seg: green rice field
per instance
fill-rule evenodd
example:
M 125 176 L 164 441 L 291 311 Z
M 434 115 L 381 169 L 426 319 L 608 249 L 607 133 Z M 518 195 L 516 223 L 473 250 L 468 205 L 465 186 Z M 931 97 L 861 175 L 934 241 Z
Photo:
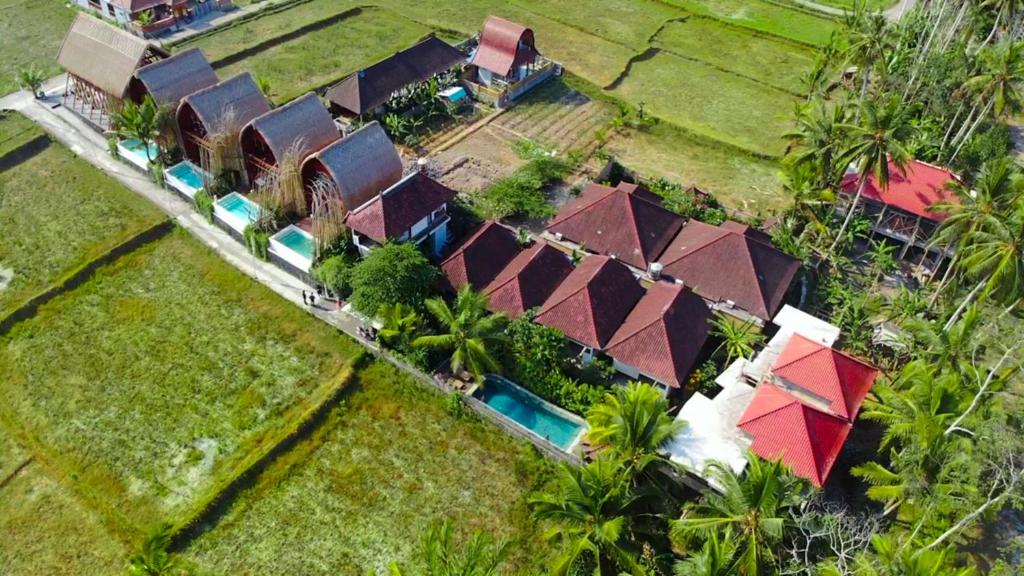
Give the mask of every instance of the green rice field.
M 59 0 L 0 0 L 0 97 L 18 89 L 16 74 L 19 69 L 34 65 L 48 77 L 61 71 L 55 60 L 64 36 L 76 13 Z

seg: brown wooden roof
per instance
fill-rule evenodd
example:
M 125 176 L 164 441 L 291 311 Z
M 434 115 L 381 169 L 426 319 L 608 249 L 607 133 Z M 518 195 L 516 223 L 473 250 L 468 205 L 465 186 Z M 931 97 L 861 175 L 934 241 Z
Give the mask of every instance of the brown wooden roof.
M 280 161 L 292 146 L 297 146 L 297 152 L 301 159 L 339 139 L 340 134 L 330 114 L 320 101 L 315 93 L 310 92 L 278 108 L 272 110 L 252 120 L 242 131 L 253 130 L 260 135 L 273 154 L 275 159 Z
M 159 46 L 96 18 L 80 13 L 70 27 L 58 54 L 57 62 L 71 74 L 85 81 L 106 93 L 119 98 L 124 97 L 134 73 L 144 62 L 147 56 L 162 58 L 170 55 Z
M 143 66 L 135 71 L 134 76 L 142 84 L 157 103 L 176 105 L 184 97 L 195 92 L 214 85 L 218 82 L 218 78 L 201 50 L 193 48 L 175 54 L 168 58 Z
M 244 71 L 214 85 L 185 96 L 179 106 L 179 111 L 186 106 L 190 106 L 202 123 L 208 133 L 215 133 L 220 131 L 226 117 L 230 115 L 236 130 L 240 130 L 253 119 L 269 111 L 270 105 L 250 73 Z
M 345 210 L 354 210 L 399 181 L 402 177 L 403 167 L 401 159 L 393 144 L 379 123 L 375 121 L 363 126 L 342 139 L 333 143 L 318 151 L 308 158 L 303 165 L 303 173 L 307 175 L 314 162 L 319 162 L 331 177 L 340 195 Z

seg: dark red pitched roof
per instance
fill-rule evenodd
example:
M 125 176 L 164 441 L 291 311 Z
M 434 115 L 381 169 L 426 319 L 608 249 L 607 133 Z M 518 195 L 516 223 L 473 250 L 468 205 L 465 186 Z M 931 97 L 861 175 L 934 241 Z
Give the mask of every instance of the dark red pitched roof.
M 574 242 L 584 245 L 590 251 L 614 256 L 620 260 L 639 269 L 644 269 L 660 255 L 682 226 L 683 220 L 680 216 L 662 207 L 658 197 L 633 185 L 624 183 L 615 188 L 591 183 L 583 191 L 579 199 L 566 205 L 547 227 L 548 232 L 557 233 Z
M 504 312 L 511 317 L 517 317 L 527 310 L 542 305 L 563 280 L 572 272 L 573 268 L 568 256 L 544 242 L 538 243 L 514 257 L 483 291 L 489 298 L 489 309 L 494 312 Z
M 444 276 L 444 288 L 455 291 L 468 284 L 475 290 L 480 290 L 487 286 L 520 251 L 519 244 L 513 232 L 495 221 L 487 221 L 477 231 L 462 242 L 449 257 L 442 262 L 440 266 Z
M 891 160 L 888 165 L 889 175 L 889 183 L 887 188 L 880 188 L 874 175 L 869 176 L 863 196 L 884 204 L 896 207 L 910 213 L 938 222 L 946 219 L 947 215 L 929 211 L 928 207 L 941 202 L 958 204 L 959 200 L 953 192 L 947 189 L 948 185 L 958 180 L 957 176 L 949 170 L 914 160 L 907 164 L 905 174 L 901 172 Z M 842 186 L 843 192 L 854 195 L 859 184 L 857 174 L 850 174 L 843 178 Z
M 664 274 L 681 280 L 698 294 L 709 300 L 719 302 L 731 299 L 738 307 L 763 320 L 770 320 L 778 310 L 800 266 L 800 262 L 772 246 L 765 234 L 735 222 L 727 222 L 717 227 L 692 220 L 685 225 L 660 258 Z
M 808 479 L 813 485 L 820 487 L 826 482 L 832 467 L 839 455 L 853 425 L 837 417 L 817 410 L 800 402 L 797 398 L 769 383 L 760 386 L 751 402 L 738 422 L 738 426 L 753 437 L 752 450 L 762 458 L 770 460 L 780 459 L 797 475 Z
M 533 31 L 517 23 L 494 16 L 489 16 L 485 21 L 480 36 L 479 45 L 470 63 L 502 76 L 508 76 L 513 67 L 532 60 L 537 54 L 534 44 L 534 38 Z
M 570 338 L 595 349 L 603 348 L 628 315 L 630 311 L 645 291 L 626 266 L 609 257 L 596 255 L 587 257 L 568 276 L 542 306 L 535 320 L 541 324 L 556 328 Z
M 775 362 L 772 371 L 774 375 L 829 402 L 831 411 L 836 415 L 850 421 L 854 420 L 865 397 L 873 384 L 878 372 L 875 368 L 861 361 L 794 333 Z
M 363 205 L 348 213 L 345 222 L 349 228 L 378 242 L 382 242 L 399 237 L 416 223 L 454 198 L 457 193 L 420 172 L 413 172 Z
M 707 338 L 711 313 L 704 300 L 682 285 L 661 281 L 651 286 L 630 313 L 606 346 L 606 352 L 610 357 L 635 368 L 645 375 L 676 388 L 683 387 L 697 357 Z

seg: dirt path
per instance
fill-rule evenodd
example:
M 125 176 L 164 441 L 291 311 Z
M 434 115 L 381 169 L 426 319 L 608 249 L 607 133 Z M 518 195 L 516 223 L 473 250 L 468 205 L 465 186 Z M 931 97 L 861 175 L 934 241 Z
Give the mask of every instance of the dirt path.
M 916 0 L 900 0 L 897 4 L 885 10 L 884 13 L 887 19 L 893 22 L 897 21 L 916 4 Z M 811 0 L 792 0 L 796 3 L 816 11 L 833 16 L 842 16 L 846 14 L 846 10 L 832 6 L 823 5 Z

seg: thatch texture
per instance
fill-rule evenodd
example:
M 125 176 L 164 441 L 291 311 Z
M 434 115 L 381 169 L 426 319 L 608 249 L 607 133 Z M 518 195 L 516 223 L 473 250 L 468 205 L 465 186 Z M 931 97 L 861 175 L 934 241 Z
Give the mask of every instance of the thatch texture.
M 223 119 L 229 112 L 239 127 L 245 126 L 253 119 L 270 111 L 270 106 L 254 79 L 248 72 L 243 72 L 214 85 L 184 97 L 179 107 L 179 119 L 182 109 L 188 106 L 200 120 L 208 133 L 214 133 L 218 131 Z
M 144 87 L 146 91 L 158 104 L 176 104 L 185 96 L 217 84 L 218 78 L 202 52 L 195 47 L 176 54 L 166 59 L 146 65 L 135 71 L 135 77 Z
M 326 172 L 338 193 L 345 209 L 351 211 L 365 203 L 377 194 L 398 182 L 402 178 L 403 165 L 395 147 L 379 123 L 375 121 L 365 125 L 343 139 L 324 148 L 308 158 L 303 166 L 303 175 L 308 187 L 317 174 Z
M 281 159 L 290 151 L 298 155 L 301 159 L 339 139 L 340 135 L 330 114 L 320 101 L 315 93 L 310 92 L 279 108 L 270 111 L 252 120 L 243 130 L 243 142 L 245 132 L 252 130 L 259 134 L 263 141 L 277 160 Z
M 125 31 L 85 14 L 79 14 L 66 35 L 58 55 L 58 63 L 71 74 L 85 81 L 106 93 L 119 98 L 123 98 L 135 71 L 141 66 L 148 55 L 165 57 L 169 54 L 158 46 Z

